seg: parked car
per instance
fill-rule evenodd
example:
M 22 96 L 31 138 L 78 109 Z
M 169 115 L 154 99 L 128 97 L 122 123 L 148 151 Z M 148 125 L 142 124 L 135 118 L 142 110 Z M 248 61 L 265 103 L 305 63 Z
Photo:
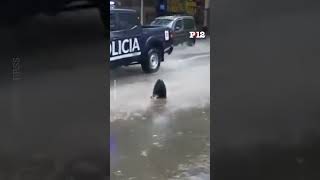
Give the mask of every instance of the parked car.
M 111 68 L 120 66 L 124 66 L 135 64 L 141 64 L 142 70 L 147 73 L 152 73 L 158 71 L 161 62 L 164 61 L 164 54 L 166 53 L 170 54 L 173 50 L 172 33 L 169 27 L 155 26 L 141 26 L 136 10 L 111 8 L 110 11 L 110 62 Z
M 153 22 L 152 20 L 151 25 L 163 26 L 166 27 L 170 28 L 173 32 L 173 36 L 174 42 L 173 40 L 174 45 L 182 44 L 183 43 L 187 43 L 187 45 L 192 46 L 195 44 L 195 38 L 190 39 L 189 36 L 190 36 L 189 32 L 192 31 L 196 31 L 195 21 L 193 16 L 181 15 L 175 15 L 171 16 L 163 16 L 157 17 Z

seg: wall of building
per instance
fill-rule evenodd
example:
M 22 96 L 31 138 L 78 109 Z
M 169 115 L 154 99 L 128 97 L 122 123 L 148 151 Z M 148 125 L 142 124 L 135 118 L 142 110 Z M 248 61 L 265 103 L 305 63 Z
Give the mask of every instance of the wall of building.
M 144 22 L 144 24 L 147 24 L 151 22 L 156 16 L 156 0 L 145 0 L 143 1 L 144 5 L 144 9 L 143 7 L 144 13 L 144 18 L 143 16 Z M 141 0 L 121 0 L 121 8 L 127 8 L 136 10 L 140 16 L 141 6 Z
M 167 14 L 184 13 L 189 14 L 195 17 L 196 22 L 197 26 L 201 29 L 204 25 L 205 26 L 207 27 L 209 23 L 210 1 L 211 0 L 166 0 L 167 2 Z M 149 23 L 157 16 L 157 12 L 156 7 L 159 1 L 160 0 L 144 0 L 143 2 L 144 6 L 143 11 L 144 9 L 144 14 L 143 18 L 144 20 L 144 24 L 148 24 Z M 141 0 L 121 0 L 121 6 L 122 8 L 126 8 L 135 9 L 140 15 L 141 7 Z
M 198 29 L 202 29 L 204 27 L 208 27 L 209 21 L 210 4 L 210 0 L 167 0 L 168 4 L 168 13 L 170 14 L 181 13 L 185 13 L 194 16 Z

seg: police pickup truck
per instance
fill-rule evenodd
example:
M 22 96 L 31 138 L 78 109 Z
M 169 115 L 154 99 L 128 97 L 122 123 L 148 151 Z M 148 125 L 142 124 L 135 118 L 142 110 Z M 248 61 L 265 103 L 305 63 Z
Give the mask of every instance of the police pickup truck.
M 147 73 L 157 72 L 160 66 L 160 64 L 164 59 L 164 53 L 172 54 L 171 53 L 173 49 L 173 44 L 171 31 L 168 27 L 152 26 L 142 26 L 139 21 L 137 13 L 135 10 L 112 8 L 110 10 L 110 64 L 111 68 L 136 64 L 141 64 L 142 70 Z

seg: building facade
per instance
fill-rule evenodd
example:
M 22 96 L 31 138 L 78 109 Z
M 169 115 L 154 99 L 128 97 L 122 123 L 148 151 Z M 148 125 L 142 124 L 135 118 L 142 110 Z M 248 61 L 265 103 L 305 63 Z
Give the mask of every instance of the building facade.
M 164 15 L 181 14 L 186 14 L 194 16 L 198 29 L 203 29 L 207 30 L 209 26 L 210 0 L 121 0 L 121 8 L 126 8 L 135 9 L 143 17 L 139 19 L 141 19 L 143 24 L 148 24 L 156 17 Z

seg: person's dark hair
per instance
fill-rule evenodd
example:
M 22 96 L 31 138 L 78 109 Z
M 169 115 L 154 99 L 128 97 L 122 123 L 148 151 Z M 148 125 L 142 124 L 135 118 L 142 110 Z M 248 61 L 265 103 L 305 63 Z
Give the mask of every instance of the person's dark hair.
M 160 79 L 158 79 L 155 84 L 154 86 L 152 98 L 167 98 L 166 87 L 164 81 Z

